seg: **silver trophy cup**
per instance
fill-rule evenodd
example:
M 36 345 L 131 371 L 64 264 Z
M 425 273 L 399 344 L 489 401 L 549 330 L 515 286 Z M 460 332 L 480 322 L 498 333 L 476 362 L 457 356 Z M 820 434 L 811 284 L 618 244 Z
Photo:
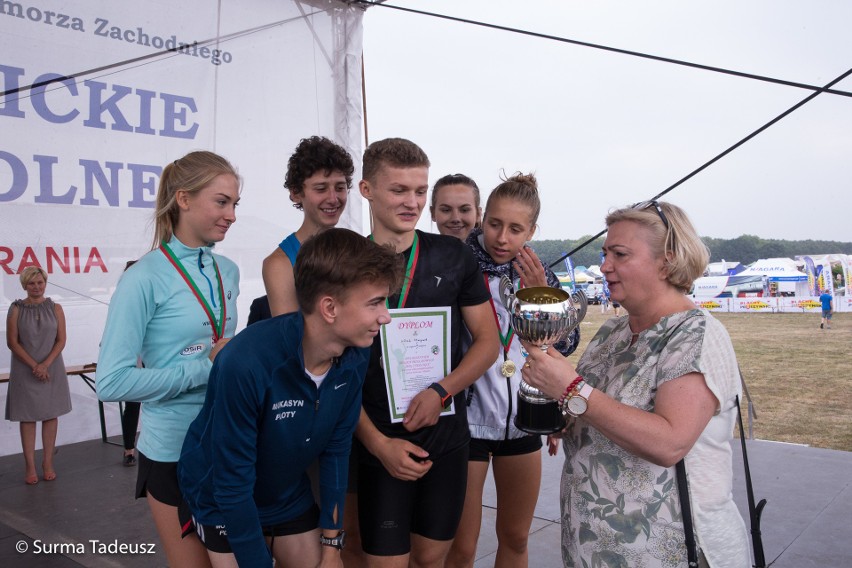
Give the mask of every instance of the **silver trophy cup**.
M 578 326 L 586 314 L 587 302 L 585 294 L 579 290 L 570 295 L 565 290 L 549 287 L 539 287 L 523 288 L 515 292 L 511 280 L 505 276 L 501 279 L 500 290 L 501 298 L 510 315 L 512 328 L 518 337 L 537 346 L 545 352 L 550 345 L 563 339 Z M 557 402 L 521 379 L 517 397 L 517 409 L 515 424 L 520 429 L 533 434 L 549 434 L 561 430 L 566 423 Z

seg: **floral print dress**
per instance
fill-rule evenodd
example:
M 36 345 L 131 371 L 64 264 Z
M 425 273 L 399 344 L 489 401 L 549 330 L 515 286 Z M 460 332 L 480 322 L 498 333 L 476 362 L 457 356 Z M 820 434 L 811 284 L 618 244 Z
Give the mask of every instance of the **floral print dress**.
M 712 567 L 749 567 L 750 563 L 745 525 L 732 499 L 731 440 L 736 411 L 735 398 L 741 390 L 736 359 L 729 337 L 723 326 L 705 310 L 694 309 L 664 317 L 656 325 L 642 332 L 632 346 L 627 316 L 608 320 L 592 340 L 578 365 L 578 373 L 591 385 L 624 404 L 652 412 L 658 386 L 668 381 L 693 372 L 701 373 L 718 402 L 717 412 L 685 458 L 696 538 L 706 563 Z M 674 467 L 657 466 L 626 451 L 580 419 L 570 420 L 563 441 L 566 458 L 561 483 L 562 535 L 563 562 L 566 567 L 589 568 L 673 568 L 686 566 L 686 548 Z

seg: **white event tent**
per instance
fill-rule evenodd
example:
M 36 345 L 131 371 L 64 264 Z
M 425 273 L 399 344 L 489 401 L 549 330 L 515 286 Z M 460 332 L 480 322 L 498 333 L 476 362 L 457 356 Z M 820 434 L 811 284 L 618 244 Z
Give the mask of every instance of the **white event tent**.
M 762 276 L 766 278 L 770 289 L 775 288 L 778 293 L 800 295 L 807 295 L 808 287 L 807 288 L 808 278 L 806 274 L 798 270 L 796 263 L 792 259 L 784 258 L 760 259 L 749 266 L 746 270 L 739 272 L 736 276 L 742 277 L 753 276 Z

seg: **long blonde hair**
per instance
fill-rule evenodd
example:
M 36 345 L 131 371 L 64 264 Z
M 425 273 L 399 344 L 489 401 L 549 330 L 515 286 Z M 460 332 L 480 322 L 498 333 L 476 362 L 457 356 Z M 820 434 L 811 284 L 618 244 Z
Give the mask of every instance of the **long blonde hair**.
M 233 175 L 241 185 L 241 180 L 234 167 L 224 158 L 212 152 L 206 151 L 195 151 L 165 166 L 161 175 L 156 199 L 155 228 L 152 249 L 157 248 L 161 242 L 169 242 L 179 221 L 180 211 L 176 199 L 177 190 L 184 190 L 191 194 L 197 193 L 206 187 L 218 176 L 224 174 Z

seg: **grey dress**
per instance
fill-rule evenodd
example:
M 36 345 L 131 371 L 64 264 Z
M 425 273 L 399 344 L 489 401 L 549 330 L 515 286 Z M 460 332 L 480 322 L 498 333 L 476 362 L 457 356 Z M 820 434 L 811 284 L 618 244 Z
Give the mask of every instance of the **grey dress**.
M 12 421 L 27 422 L 50 420 L 71 411 L 71 402 L 68 381 L 62 355 L 57 356 L 49 368 L 49 380 L 44 382 L 35 377 L 27 364 L 12 353 L 10 375 L 5 412 L 5 418 Z M 16 300 L 10 307 L 10 314 L 13 308 L 18 307 L 18 340 L 30 356 L 37 361 L 41 361 L 49 354 L 55 343 L 58 328 L 53 301 L 47 298 L 42 303 L 33 305 L 27 304 L 22 300 Z

